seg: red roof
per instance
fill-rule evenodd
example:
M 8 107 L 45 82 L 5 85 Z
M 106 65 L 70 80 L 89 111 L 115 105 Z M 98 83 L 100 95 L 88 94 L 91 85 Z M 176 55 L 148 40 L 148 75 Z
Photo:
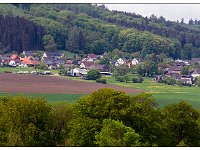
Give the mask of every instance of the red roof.
M 73 63 L 72 60 L 68 60 L 67 59 L 66 64 L 72 64 Z
M 21 58 L 22 63 L 25 64 L 30 65 L 34 65 L 39 64 L 39 61 L 33 60 L 32 57 L 24 57 L 26 58 Z
M 10 58 L 10 59 L 14 60 L 19 58 L 17 54 L 12 54 Z
M 96 55 L 94 54 L 88 54 L 88 56 L 86 57 L 91 58 L 96 58 Z

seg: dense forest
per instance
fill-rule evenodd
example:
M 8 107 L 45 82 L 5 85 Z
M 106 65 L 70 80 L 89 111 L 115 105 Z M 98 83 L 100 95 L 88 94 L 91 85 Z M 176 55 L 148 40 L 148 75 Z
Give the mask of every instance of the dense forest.
M 180 58 L 183 59 L 190 59 L 194 57 L 200 57 L 200 21 L 191 19 L 188 24 L 184 22 L 183 18 L 181 22 L 169 21 L 162 17 L 158 17 L 152 14 L 149 18 L 138 15 L 134 13 L 130 13 L 118 11 L 109 11 L 104 5 L 86 4 L 0 4 L 0 13 L 6 18 L 11 16 L 14 18 L 19 17 L 35 24 L 35 28 L 41 31 L 40 35 L 30 37 L 28 32 L 26 35 L 30 38 L 22 38 L 23 40 L 17 43 L 22 46 L 15 45 L 13 50 L 6 49 L 6 47 L 12 47 L 12 40 L 5 41 L 5 37 L 1 36 L 0 41 L 3 48 L 8 51 L 14 51 L 21 52 L 24 48 L 28 50 L 35 49 L 40 49 L 49 50 L 45 48 L 45 43 L 55 44 L 56 45 L 55 49 L 60 49 L 78 53 L 90 53 L 101 54 L 117 49 L 125 52 L 134 53 L 138 53 L 141 57 L 147 54 L 153 54 L 158 55 L 163 53 L 174 59 Z M 30 41 L 37 41 L 35 47 L 32 46 Z M 51 42 L 48 42 L 46 37 L 50 37 L 51 35 Z M 21 28 L 15 30 L 22 30 Z M 31 29 L 28 28 L 26 31 Z
M 0 97 L 0 146 L 102 146 L 120 146 L 124 147 L 137 146 L 200 146 L 200 111 L 194 108 L 186 102 L 181 102 L 169 105 L 162 108 L 158 108 L 152 95 L 147 93 L 142 93 L 134 96 L 130 96 L 122 92 L 116 91 L 112 89 L 101 89 L 87 96 L 81 98 L 72 104 L 64 103 L 55 103 L 51 104 L 41 98 L 34 98 L 21 96 L 7 97 Z

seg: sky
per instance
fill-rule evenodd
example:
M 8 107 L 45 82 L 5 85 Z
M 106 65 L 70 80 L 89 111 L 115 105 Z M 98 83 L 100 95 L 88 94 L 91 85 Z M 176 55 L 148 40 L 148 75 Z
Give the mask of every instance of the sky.
M 186 23 L 192 18 L 193 20 L 198 19 L 196 20 L 200 20 L 200 4 L 105 4 L 106 7 L 110 10 L 119 10 L 129 12 L 134 12 L 134 13 L 142 15 L 144 17 L 148 17 L 152 15 L 153 14 L 160 18 L 161 14 L 166 20 L 177 21 L 177 20 L 181 21 L 181 18 L 184 18 L 184 20 Z

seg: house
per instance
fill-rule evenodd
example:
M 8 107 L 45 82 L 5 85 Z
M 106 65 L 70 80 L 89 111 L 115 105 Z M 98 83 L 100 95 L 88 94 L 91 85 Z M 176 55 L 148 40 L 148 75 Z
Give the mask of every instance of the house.
M 10 57 L 11 60 L 17 60 L 18 59 L 19 61 L 20 57 L 16 54 L 12 54 Z
M 92 62 L 95 61 L 91 58 L 83 58 L 82 61 L 87 61 Z
M 8 65 L 10 61 L 10 57 L 3 56 L 1 59 L 3 64 L 6 65 Z
M 94 62 L 88 61 L 84 61 L 80 64 L 80 68 L 85 68 L 85 69 L 90 67 L 90 66 L 94 64 Z
M 166 77 L 170 77 L 173 78 L 177 80 L 181 79 L 181 77 L 180 73 L 172 72 L 168 73 L 164 76 Z
M 115 66 L 117 66 L 125 64 L 125 61 L 121 58 L 120 58 L 115 62 Z
M 191 78 L 181 78 L 179 81 L 184 84 L 187 84 L 192 85 L 192 83 L 193 83 Z
M 7 65 L 14 67 L 16 67 L 16 64 L 14 60 L 10 60 L 9 64 Z
M 134 58 L 131 62 L 132 65 L 136 65 L 140 62 L 138 60 Z
M 194 78 L 196 78 L 200 76 L 200 69 L 197 69 L 190 75 Z
M 167 71 L 169 73 L 176 73 L 180 74 L 181 72 L 182 67 L 180 66 L 172 66 L 168 68 Z
M 56 63 L 52 63 L 48 65 L 48 69 L 57 69 L 59 67 Z
M 29 66 L 34 66 L 40 63 L 39 61 L 33 59 L 33 57 L 29 56 L 28 57 L 20 58 L 22 64 Z
M 26 56 L 24 57 L 32 56 L 33 55 L 32 51 L 23 51 L 23 54 Z
M 67 60 L 66 63 L 68 65 L 72 65 L 73 63 L 73 61 L 71 60 Z
M 194 58 L 191 60 L 189 60 L 189 64 L 200 63 L 200 58 Z
M 89 54 L 88 53 L 87 58 L 91 59 L 89 58 L 93 59 L 97 59 L 97 56 L 94 54 Z
M 108 71 L 106 70 L 105 69 L 105 65 L 97 64 L 92 64 L 92 65 L 87 68 L 89 69 L 93 69 L 97 70 L 101 72 Z
M 79 77 L 87 75 L 87 70 L 85 69 L 76 68 L 72 69 L 69 71 L 70 75 Z

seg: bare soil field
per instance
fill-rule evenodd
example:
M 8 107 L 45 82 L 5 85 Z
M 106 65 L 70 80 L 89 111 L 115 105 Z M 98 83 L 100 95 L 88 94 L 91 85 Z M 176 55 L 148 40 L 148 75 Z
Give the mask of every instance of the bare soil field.
M 102 88 L 111 88 L 131 94 L 131 93 L 135 93 L 144 92 L 143 90 L 136 89 L 119 86 L 107 84 L 93 83 L 89 83 L 82 81 L 69 80 L 58 77 L 49 76 L 20 74 L 2 73 L 0 73 L 0 92 L 13 93 L 31 93 L 60 94 L 88 94 Z

